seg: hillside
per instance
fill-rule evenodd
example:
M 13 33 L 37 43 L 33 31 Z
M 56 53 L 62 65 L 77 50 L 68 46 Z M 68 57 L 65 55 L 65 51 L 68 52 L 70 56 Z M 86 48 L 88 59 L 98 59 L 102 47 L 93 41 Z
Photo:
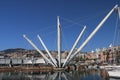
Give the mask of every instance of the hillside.
M 41 57 L 41 55 L 35 50 L 29 50 L 20 48 L 16 48 L 14 49 L 8 49 L 1 51 L 0 50 L 0 54 L 8 57 L 16 58 L 20 57 L 18 58 L 29 57 L 33 56 L 37 57 Z M 46 52 L 44 51 L 43 51 L 44 53 Z
M 0 57 L 2 55 L 7 57 L 14 58 L 20 58 L 33 57 L 43 57 L 39 54 L 41 53 L 39 53 L 35 50 L 29 50 L 21 48 L 16 48 L 14 49 L 8 49 L 1 51 L 0 52 Z M 50 51 L 50 52 L 53 57 L 57 57 L 57 51 Z M 49 57 L 46 51 L 44 50 L 40 50 L 46 55 L 49 59 Z M 62 55 L 65 56 L 67 53 L 65 51 L 61 51 L 61 53 L 65 53 L 64 52 L 66 53 Z

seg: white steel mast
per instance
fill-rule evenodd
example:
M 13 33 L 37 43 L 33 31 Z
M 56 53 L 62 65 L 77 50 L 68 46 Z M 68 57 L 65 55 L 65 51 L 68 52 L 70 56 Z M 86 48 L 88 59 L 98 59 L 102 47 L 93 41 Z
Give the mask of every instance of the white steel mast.
M 43 41 L 39 35 L 37 35 L 38 38 L 44 48 L 48 54 L 52 61 L 55 65 L 57 68 L 57 65 L 55 60 L 52 56 L 51 54 L 45 45 Z
M 68 62 L 72 60 L 74 56 L 75 57 L 78 53 L 79 52 L 85 47 L 85 46 L 89 41 L 95 34 L 101 27 L 109 17 L 113 12 L 115 9 L 118 9 L 118 5 L 115 5 L 114 7 L 106 16 L 98 25 L 94 30 L 89 36 L 78 49 L 70 58 Z
M 118 7 L 118 12 L 119 18 L 120 20 L 120 7 Z
M 59 16 L 57 18 L 57 25 L 58 37 L 58 66 L 60 69 L 61 65 L 61 29 L 60 25 Z
M 48 60 L 48 64 L 49 63 L 55 67 L 55 66 L 44 54 L 41 50 L 39 50 L 37 46 L 28 38 L 27 37 L 26 35 L 23 35 L 24 38 L 36 49 L 43 57 L 47 62 Z
M 73 51 L 77 45 L 83 34 L 86 28 L 86 27 L 85 25 L 83 29 L 76 40 L 74 44 L 67 57 L 65 60 L 65 61 L 62 67 L 64 67 L 66 64 L 71 55 Z

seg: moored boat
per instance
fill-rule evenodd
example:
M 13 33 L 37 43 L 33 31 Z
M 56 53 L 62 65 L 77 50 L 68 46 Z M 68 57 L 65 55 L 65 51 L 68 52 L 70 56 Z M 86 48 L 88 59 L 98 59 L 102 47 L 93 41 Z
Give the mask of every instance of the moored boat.
M 118 65 L 114 65 L 116 66 L 105 66 L 105 69 L 108 71 L 109 77 L 118 78 L 120 78 L 120 66 Z

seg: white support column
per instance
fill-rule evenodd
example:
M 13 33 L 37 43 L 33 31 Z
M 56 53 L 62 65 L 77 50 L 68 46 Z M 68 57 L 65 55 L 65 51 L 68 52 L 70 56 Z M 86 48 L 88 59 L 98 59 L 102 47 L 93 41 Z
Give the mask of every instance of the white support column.
M 27 37 L 26 35 L 23 35 L 24 38 L 36 49 L 43 57 L 47 62 L 48 60 L 48 64 L 49 63 L 55 67 L 55 66 L 44 54 L 41 50 L 39 50 L 37 46 L 28 38 Z
M 39 35 L 37 36 L 41 43 L 44 48 L 48 54 L 52 61 L 55 65 L 57 68 L 57 65 L 55 59 L 54 59 L 49 51 L 45 45 L 43 41 Z
M 65 60 L 65 61 L 62 67 L 64 67 L 66 64 L 71 55 L 73 51 L 77 45 L 83 34 L 86 28 L 86 27 L 85 25 L 83 29 L 76 40 L 74 44 L 67 57 Z
M 59 15 L 57 18 L 57 24 L 58 36 L 58 67 L 61 67 L 61 30 L 60 26 Z
M 79 52 L 82 50 L 89 41 L 95 34 L 101 27 L 109 17 L 113 12 L 117 7 L 118 9 L 118 5 L 115 5 L 115 6 L 105 17 L 98 25 L 94 30 L 89 36 L 78 49 L 70 58 L 69 61 L 73 59 L 73 57 L 75 57 L 78 53 Z
M 118 12 L 119 18 L 120 20 L 120 7 L 118 7 Z

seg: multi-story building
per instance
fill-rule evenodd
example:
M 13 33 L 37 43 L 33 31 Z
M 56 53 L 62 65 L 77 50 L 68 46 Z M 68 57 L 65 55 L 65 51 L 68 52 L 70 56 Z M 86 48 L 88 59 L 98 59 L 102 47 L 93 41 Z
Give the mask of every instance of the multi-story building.
M 119 63 L 120 61 L 119 57 L 120 59 L 120 46 L 112 46 L 114 47 L 110 47 L 103 50 L 102 48 L 99 54 L 99 58 L 101 63 Z

